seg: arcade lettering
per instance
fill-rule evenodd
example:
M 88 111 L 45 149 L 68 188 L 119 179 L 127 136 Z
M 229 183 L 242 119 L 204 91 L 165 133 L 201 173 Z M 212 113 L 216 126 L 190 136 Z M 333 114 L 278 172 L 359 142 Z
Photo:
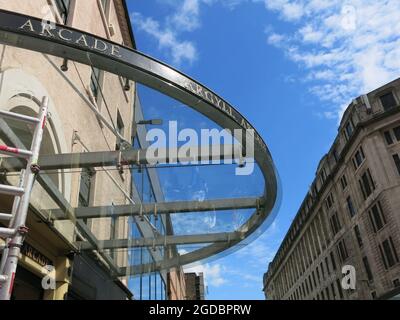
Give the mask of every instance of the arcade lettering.
M 113 56 L 118 58 L 122 58 L 120 51 L 120 47 L 114 44 L 110 44 L 100 39 L 84 34 L 67 29 L 59 27 L 55 25 L 53 26 L 50 24 L 42 23 L 38 27 L 36 22 L 35 25 L 30 18 L 24 24 L 19 27 L 19 29 L 24 31 L 31 32 L 44 37 L 56 39 L 61 40 L 70 44 L 74 44 L 85 48 L 93 50 Z
M 27 257 L 31 259 L 37 263 L 41 266 L 52 265 L 52 261 L 40 252 L 35 248 L 30 245 L 26 242 L 25 241 L 21 249 L 21 253 Z
M 117 58 L 124 59 L 121 53 L 121 47 L 115 44 L 104 41 L 93 36 L 63 27 L 55 24 L 40 22 L 34 19 L 27 19 L 23 24 L 18 27 L 19 30 L 37 35 L 43 37 L 65 42 L 69 45 L 74 45 L 108 55 Z M 245 130 L 254 129 L 247 120 L 223 100 L 213 93 L 196 82 L 189 81 L 184 84 L 184 87 L 192 93 L 206 101 L 231 118 Z M 262 138 L 255 132 L 254 138 L 259 146 L 265 151 L 267 148 Z

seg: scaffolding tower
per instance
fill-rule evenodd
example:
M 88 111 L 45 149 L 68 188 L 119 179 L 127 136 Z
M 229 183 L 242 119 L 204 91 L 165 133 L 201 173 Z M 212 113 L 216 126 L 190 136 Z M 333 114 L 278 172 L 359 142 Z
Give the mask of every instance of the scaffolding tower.
M 44 96 L 41 106 L 38 117 L 36 118 L 5 111 L 0 111 L 0 116 L 6 118 L 12 119 L 29 123 L 35 125 L 34 133 L 31 148 L 31 150 L 26 150 L 5 146 L 0 146 L 0 154 L 13 155 L 27 160 L 27 164 L 25 169 L 21 171 L 19 186 L 17 187 L 6 185 L 0 185 L 0 193 L 3 194 L 14 196 L 14 200 L 11 214 L 4 213 L 0 214 L 0 220 L 9 221 L 8 228 L 0 228 L 0 237 L 5 239 L 5 244 L 0 248 L 3 252 L 0 265 L 0 300 L 9 300 L 11 296 L 12 291 L 21 248 L 28 230 L 25 224 L 32 190 L 35 179 L 40 170 L 38 163 L 39 153 L 42 141 L 47 114 L 48 106 L 48 98 Z

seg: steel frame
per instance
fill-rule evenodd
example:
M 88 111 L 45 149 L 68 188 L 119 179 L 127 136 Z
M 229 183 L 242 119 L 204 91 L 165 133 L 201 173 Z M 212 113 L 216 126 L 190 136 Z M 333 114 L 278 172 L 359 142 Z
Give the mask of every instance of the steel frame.
M 138 247 L 150 247 L 154 248 L 162 246 L 192 244 L 221 243 L 219 242 L 228 243 L 231 241 L 236 241 L 243 238 L 243 233 L 239 232 L 231 232 L 227 233 L 216 233 L 192 235 L 160 236 L 153 238 L 141 238 L 125 239 L 103 240 L 97 241 L 97 248 L 94 248 L 92 244 L 82 241 L 75 243 L 81 250 L 106 249 L 124 249 Z
M 139 216 L 150 215 L 156 216 L 161 214 L 172 213 L 177 214 L 177 213 L 200 212 L 215 211 L 248 209 L 253 208 L 260 207 L 262 198 L 237 198 L 233 199 L 223 199 L 199 201 L 184 201 L 157 203 L 148 204 L 126 205 L 105 206 L 83 207 L 74 208 L 70 211 L 73 215 L 75 219 L 86 219 L 110 217 Z M 58 209 L 48 210 L 49 216 L 52 220 L 64 220 L 71 218 L 67 215 L 66 215 L 64 210 Z
M 180 148 L 170 148 L 172 149 L 163 148 L 157 149 L 161 153 L 166 154 L 165 159 L 158 159 L 151 156 L 155 148 L 150 148 L 138 150 L 112 151 L 89 152 L 77 153 L 69 153 L 50 155 L 40 155 L 39 164 L 42 170 L 49 170 L 72 169 L 81 168 L 108 167 L 120 165 L 125 166 L 156 165 L 167 164 L 176 160 L 169 155 L 178 154 Z M 197 161 L 200 163 L 205 161 L 210 162 L 214 160 L 219 160 L 233 163 L 236 159 L 238 152 L 234 150 L 238 146 L 230 145 L 220 145 L 214 146 L 212 151 L 210 146 L 205 147 L 197 146 L 197 156 L 194 158 L 193 156 L 179 157 L 179 162 Z M 23 164 L 15 157 L 3 158 L 3 166 L 7 166 L 10 170 L 18 171 L 23 168 Z
M 116 269 L 121 276 L 127 273 L 134 274 L 139 272 L 161 270 L 194 262 L 217 254 L 235 245 L 252 234 L 267 218 L 272 211 L 277 200 L 278 182 L 276 173 L 272 158 L 266 145 L 262 138 L 246 119 L 231 105 L 209 89 L 194 80 L 174 69 L 158 61 L 139 52 L 83 32 L 59 24 L 51 33 L 40 33 L 42 21 L 36 18 L 2 10 L 0 10 L 0 42 L 4 44 L 45 53 L 92 66 L 104 70 L 145 85 L 178 100 L 204 115 L 222 127 L 231 130 L 240 129 L 246 138 L 246 130 L 251 129 L 255 131 L 254 138 L 255 142 L 254 157 L 265 179 L 265 187 L 262 199 L 251 217 L 239 229 L 234 232 L 223 234 L 176 236 L 138 240 L 137 245 L 152 246 L 161 245 L 161 239 L 166 244 L 212 242 L 210 245 L 186 254 L 144 265 Z M 91 244 L 83 243 L 77 243 L 84 249 L 97 249 L 103 254 L 102 249 L 109 247 L 115 248 L 130 247 L 129 240 L 113 240 L 109 242 L 101 242 L 88 238 Z M 96 50 L 96 46 L 84 46 L 76 40 L 84 36 L 88 43 L 104 42 L 109 50 L 103 51 Z M 147 162 L 140 151 L 129 151 L 130 154 L 139 158 L 138 165 Z M 62 201 L 62 210 L 68 208 L 71 219 L 75 219 L 74 210 Z M 53 161 L 53 169 L 60 169 L 60 163 L 54 163 L 56 157 L 46 159 L 49 164 Z M 117 154 L 110 154 L 108 161 L 114 166 Z M 71 160 L 72 155 L 62 155 L 57 159 Z M 86 159 L 86 165 L 96 166 L 92 159 Z M 64 38 L 61 32 L 67 32 L 71 39 Z M 78 218 L 77 224 L 83 230 L 82 222 Z M 71 168 L 74 162 L 70 162 L 67 167 Z M 96 155 L 100 158 L 105 153 Z M 55 196 L 54 189 L 51 196 Z

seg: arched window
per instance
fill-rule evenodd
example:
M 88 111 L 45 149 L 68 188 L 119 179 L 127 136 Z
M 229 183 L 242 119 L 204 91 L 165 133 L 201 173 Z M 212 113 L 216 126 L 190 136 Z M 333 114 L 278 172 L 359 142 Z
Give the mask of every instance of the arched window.
M 25 149 L 30 150 L 31 148 L 32 141 L 34 129 L 33 125 L 20 121 L 9 119 L 4 119 L 10 128 L 19 139 L 24 146 Z M 42 155 L 49 155 L 57 153 L 52 139 L 51 134 L 46 126 L 43 136 L 40 153 Z M 25 115 L 33 117 L 37 117 L 37 115 L 30 107 L 21 105 L 14 107 L 9 111 L 16 113 Z M 46 172 L 53 182 L 58 189 L 62 188 L 60 187 L 60 173 L 56 171 L 52 171 L 50 172 Z M 1 132 L 0 135 L 1 140 L 5 141 L 9 140 L 4 136 L 4 132 Z M 10 146 L 17 147 L 17 146 L 10 145 Z

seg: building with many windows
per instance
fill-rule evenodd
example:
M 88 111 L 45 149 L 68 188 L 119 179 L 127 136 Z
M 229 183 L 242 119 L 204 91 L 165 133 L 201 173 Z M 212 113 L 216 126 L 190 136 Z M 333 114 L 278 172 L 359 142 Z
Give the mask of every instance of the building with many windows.
M 400 120 L 400 78 L 354 100 L 345 111 L 335 140 L 329 152 L 321 159 L 313 182 L 277 253 L 264 276 L 264 291 L 267 299 L 311 300 L 350 299 L 381 299 L 395 297 L 400 291 Z M 342 286 L 342 280 L 346 273 L 342 274 L 342 269 L 345 265 L 355 267 L 355 290 Z

